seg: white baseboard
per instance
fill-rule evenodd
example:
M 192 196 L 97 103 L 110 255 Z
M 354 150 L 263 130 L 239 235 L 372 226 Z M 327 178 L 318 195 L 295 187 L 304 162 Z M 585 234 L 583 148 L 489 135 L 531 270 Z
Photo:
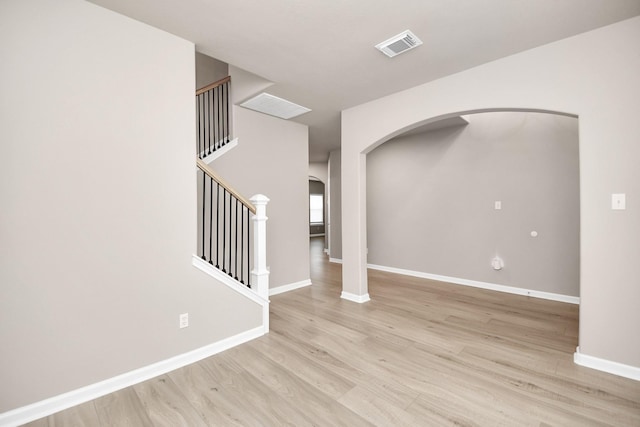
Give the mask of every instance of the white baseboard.
M 335 263 L 342 264 L 342 259 L 332 258 L 331 258 L 328 260 L 332 263 Z
M 311 279 L 307 279 L 305 280 L 273 288 L 269 290 L 269 296 L 271 296 L 279 294 L 297 289 L 308 286 L 312 285 Z
M 580 352 L 580 347 L 577 347 L 574 356 L 574 363 L 582 366 L 620 376 L 638 381 L 640 381 L 640 367 L 631 366 L 587 355 Z
M 372 264 L 368 264 L 368 268 L 399 274 L 428 279 L 452 283 L 467 286 L 520 295 L 528 296 L 543 299 L 557 301 L 574 304 L 580 304 L 580 298 L 578 297 L 552 293 L 491 283 L 427 273 L 377 265 Z
M 363 295 L 358 295 L 342 291 L 341 296 L 341 298 L 350 301 L 358 303 L 364 303 L 370 301 L 370 297 L 368 293 Z
M 183 354 L 128 372 L 78 389 L 0 414 L 0 426 L 7 427 L 12 427 L 24 424 L 89 401 L 139 383 L 201 360 L 261 336 L 265 333 L 263 325 Z
M 324 237 L 325 235 L 325 233 L 319 233 L 315 234 L 310 234 L 310 237 Z

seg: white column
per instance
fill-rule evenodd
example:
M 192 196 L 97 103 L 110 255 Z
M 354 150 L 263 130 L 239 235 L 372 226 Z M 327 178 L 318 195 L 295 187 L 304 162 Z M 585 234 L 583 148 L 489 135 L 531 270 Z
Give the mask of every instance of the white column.
M 343 144 L 342 151 L 341 179 L 342 183 L 342 278 L 343 286 L 341 298 L 360 303 L 364 303 L 369 301 L 367 273 L 367 241 L 366 208 L 366 155 Z
M 253 239 L 253 259 L 254 265 L 251 273 L 252 279 L 251 283 L 254 290 L 267 301 L 269 294 L 269 273 L 266 262 L 266 223 L 267 219 L 266 212 L 266 206 L 270 199 L 261 194 L 253 196 L 250 200 L 256 208 L 256 212 L 252 219 L 254 224 Z

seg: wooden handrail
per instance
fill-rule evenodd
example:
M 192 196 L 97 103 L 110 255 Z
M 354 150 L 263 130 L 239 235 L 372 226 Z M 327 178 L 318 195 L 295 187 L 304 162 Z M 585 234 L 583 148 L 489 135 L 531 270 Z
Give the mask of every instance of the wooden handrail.
M 232 77 L 228 76 L 224 78 L 205 86 L 201 88 L 196 91 L 196 96 L 201 94 L 221 85 L 230 81 L 231 78 Z
M 207 164 L 200 159 L 196 159 L 197 163 L 197 167 L 204 173 L 215 181 L 227 190 L 231 194 L 236 198 L 244 205 L 253 213 L 256 214 L 256 207 L 248 200 L 235 190 L 224 180 L 212 171 L 207 165 Z

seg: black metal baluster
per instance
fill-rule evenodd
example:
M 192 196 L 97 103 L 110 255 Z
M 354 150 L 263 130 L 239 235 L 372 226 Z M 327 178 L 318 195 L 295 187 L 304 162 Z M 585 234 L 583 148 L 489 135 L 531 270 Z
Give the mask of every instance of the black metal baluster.
M 226 139 L 226 130 L 224 127 L 224 121 L 225 119 L 224 115 L 225 111 L 222 107 L 226 104 L 224 104 L 225 98 L 225 89 L 226 83 L 225 83 L 221 85 L 220 89 L 221 115 L 222 117 L 219 123 L 219 124 L 221 131 L 221 141 L 222 145 L 224 145 L 228 142 Z
M 251 216 L 248 210 L 247 212 L 247 285 L 250 289 L 251 287 L 251 265 L 250 260 L 251 262 L 250 253 L 250 244 L 251 240 L 250 225 L 250 218 Z
M 230 133 L 229 120 L 229 110 L 230 88 L 230 83 L 228 82 L 226 83 L 225 84 L 226 89 L 225 91 L 226 95 L 225 110 L 226 108 L 225 123 L 225 131 L 226 141 L 229 142 Z
M 215 151 L 220 147 L 218 144 L 218 137 L 216 119 L 218 100 L 218 95 L 215 88 L 211 92 L 211 144 L 213 147 L 210 151 Z
M 228 245 L 229 243 L 229 255 L 228 262 L 229 270 L 228 272 L 229 276 L 232 276 L 231 266 L 232 260 L 231 261 L 232 255 L 232 232 L 231 234 L 232 226 L 232 201 L 231 196 L 235 197 L 230 192 L 229 209 L 229 231 L 228 235 L 229 239 Z
M 202 158 L 201 156 L 201 152 L 200 148 L 201 142 L 200 134 L 201 130 L 200 111 L 200 95 L 199 95 L 197 96 L 196 97 L 196 101 L 197 107 L 196 105 L 197 115 L 197 136 L 198 158 Z
M 203 109 L 203 116 L 205 121 L 204 128 L 204 139 L 207 150 L 205 156 L 211 155 L 211 133 L 210 129 L 211 125 L 209 121 L 209 93 L 205 91 L 203 103 L 205 99 L 207 101 L 206 105 Z
M 206 150 L 206 112 L 205 95 L 201 93 L 200 97 L 201 107 L 200 117 L 201 121 L 201 143 L 202 147 L 201 154 L 200 153 L 202 159 L 207 155 Z
M 217 133 L 215 118 L 217 101 L 217 97 L 215 93 L 215 88 L 210 89 L 210 94 L 212 98 L 212 101 L 210 115 L 211 124 L 210 127 L 210 131 L 212 134 L 212 151 L 215 152 L 219 148 L 217 144 Z
M 211 88 L 209 92 L 209 96 L 211 97 L 211 107 L 209 116 L 210 118 L 210 131 L 212 135 L 212 152 L 215 152 L 217 149 L 217 142 L 215 118 L 215 111 L 216 107 L 217 99 L 215 92 L 215 88 Z
M 222 271 L 226 273 L 225 267 L 226 245 L 226 195 L 227 191 L 226 188 L 223 188 L 223 222 L 222 226 L 223 230 L 223 252 Z
M 210 216 L 209 229 L 210 233 L 209 240 L 209 263 L 213 266 L 212 247 L 213 225 L 213 188 L 214 180 L 209 177 L 210 185 Z
M 235 273 L 235 279 L 238 280 L 238 207 L 239 201 L 240 200 L 236 199 L 235 216 Z
M 216 124 L 215 121 L 215 113 L 216 105 L 217 101 L 215 93 L 215 89 L 213 89 L 208 93 L 211 98 L 211 121 L 210 130 L 211 138 L 212 152 L 215 152 L 217 148 Z
M 202 188 L 202 253 L 201 258 L 206 261 L 205 252 L 205 202 L 206 184 L 205 177 L 206 179 L 206 175 L 203 171 L 202 173 L 203 177 Z
M 218 99 L 216 95 L 216 91 L 215 88 L 209 92 L 211 97 L 211 139 L 212 139 L 211 143 L 212 147 L 211 151 L 214 152 L 218 149 L 218 136 L 216 133 L 216 104 L 218 103 Z
M 201 134 L 201 146 L 202 144 L 201 158 L 203 158 L 207 155 L 206 150 L 206 112 L 205 95 L 201 93 L 200 97 L 201 104 L 201 129 L 202 127 Z
M 240 242 L 241 240 L 240 255 L 240 281 L 243 285 L 244 283 L 244 250 L 243 252 L 244 246 L 244 217 L 245 207 L 243 203 L 241 210 L 241 220 L 240 225 L 241 235 Z
M 218 146 L 218 148 L 222 148 L 223 146 L 220 139 L 221 135 L 220 122 L 220 109 L 221 105 L 220 100 L 220 86 L 216 87 L 216 118 L 215 125 L 217 137 L 216 138 L 216 142 Z
M 216 182 L 216 268 L 220 268 L 219 261 L 219 194 L 220 184 Z
M 203 145 L 203 158 L 207 156 L 207 142 L 206 142 L 208 122 L 207 117 L 207 105 L 208 101 L 206 96 L 206 92 L 202 95 L 202 110 L 203 132 L 203 141 L 202 139 Z

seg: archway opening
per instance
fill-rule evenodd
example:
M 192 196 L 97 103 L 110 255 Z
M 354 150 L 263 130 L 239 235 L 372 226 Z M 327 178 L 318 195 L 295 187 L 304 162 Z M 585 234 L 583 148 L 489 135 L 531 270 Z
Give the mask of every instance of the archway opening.
M 457 283 L 575 303 L 579 302 L 580 232 L 578 121 L 576 116 L 522 109 L 505 111 L 489 110 L 462 115 L 450 115 L 424 121 L 396 132 L 367 153 L 367 241 L 369 266 Z
M 311 237 L 324 237 L 326 233 L 326 220 L 327 216 L 326 201 L 326 187 L 324 182 L 317 178 L 309 175 L 309 233 Z

